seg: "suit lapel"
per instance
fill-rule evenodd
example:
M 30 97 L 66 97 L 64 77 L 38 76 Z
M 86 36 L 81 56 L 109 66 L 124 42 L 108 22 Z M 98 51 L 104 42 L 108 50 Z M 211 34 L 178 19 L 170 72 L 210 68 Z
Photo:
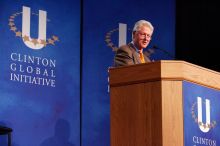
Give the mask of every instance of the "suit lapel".
M 151 62 L 151 61 L 144 53 L 145 62 Z
M 129 47 L 132 51 L 133 56 L 134 60 L 135 65 L 136 64 L 140 64 L 141 62 L 139 55 L 139 53 L 137 53 L 135 48 L 132 43 L 129 43 L 128 45 Z

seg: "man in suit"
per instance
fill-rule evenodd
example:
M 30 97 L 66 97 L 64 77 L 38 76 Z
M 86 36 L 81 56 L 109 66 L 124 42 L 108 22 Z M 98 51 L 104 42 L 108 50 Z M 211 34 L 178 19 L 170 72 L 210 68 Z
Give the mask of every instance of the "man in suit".
M 132 42 L 129 43 L 129 44 L 121 46 L 116 52 L 114 59 L 114 65 L 115 67 L 122 66 L 138 64 L 143 63 L 150 62 L 150 59 L 143 53 L 143 49 L 147 47 L 151 40 L 152 35 L 154 30 L 154 28 L 150 22 L 145 20 L 140 20 L 135 23 L 132 33 Z

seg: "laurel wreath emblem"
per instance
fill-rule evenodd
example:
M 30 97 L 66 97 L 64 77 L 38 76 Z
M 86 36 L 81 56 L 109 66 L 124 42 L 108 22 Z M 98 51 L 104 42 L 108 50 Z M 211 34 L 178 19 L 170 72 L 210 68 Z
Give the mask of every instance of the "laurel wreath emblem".
M 54 35 L 46 40 L 39 40 L 35 38 L 32 38 L 30 41 L 30 36 L 22 36 L 22 32 L 19 30 L 15 24 L 15 18 L 20 15 L 22 14 L 22 12 L 18 12 L 13 14 L 9 17 L 8 21 L 9 19 L 9 23 L 8 24 L 10 28 L 10 30 L 14 32 L 16 37 L 18 37 L 22 38 L 25 42 L 27 41 L 34 44 L 35 45 L 39 44 L 43 44 L 45 48 L 48 45 L 55 45 L 56 42 L 60 40 L 59 39 L 58 37 Z M 30 14 L 37 16 L 38 16 L 38 14 L 32 13 Z M 50 21 L 48 18 L 47 21 Z
M 119 28 L 115 28 L 117 29 L 110 30 L 110 31 L 106 33 L 105 37 L 105 41 L 108 47 L 112 48 L 112 51 L 117 51 L 118 49 L 119 48 L 115 45 L 114 44 L 112 41 L 112 37 L 111 39 L 113 33 L 117 32 L 118 30 L 119 32 Z M 131 29 L 128 28 L 129 32 Z
M 215 128 L 217 124 L 217 122 L 216 121 L 212 121 L 211 123 L 207 125 L 202 123 L 203 122 L 199 122 L 197 117 L 195 113 L 195 109 L 194 111 L 196 104 L 197 106 L 197 102 L 193 103 L 193 104 L 191 108 L 191 115 L 195 123 L 197 123 L 199 125 L 205 127 L 203 128 L 207 128 L 208 125 L 208 129 L 209 128 L 212 129 L 210 128 Z

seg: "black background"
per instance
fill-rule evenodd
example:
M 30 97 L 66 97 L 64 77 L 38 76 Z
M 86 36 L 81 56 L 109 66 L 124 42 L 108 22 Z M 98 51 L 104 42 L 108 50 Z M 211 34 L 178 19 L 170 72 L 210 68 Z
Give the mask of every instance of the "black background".
M 177 0 L 176 3 L 176 56 L 177 60 L 182 60 L 198 65 L 217 71 L 220 71 L 220 60 L 219 62 L 220 57 L 219 53 L 220 49 L 219 42 L 220 44 L 220 5 L 215 2 L 211 0 L 207 1 L 208 0 Z

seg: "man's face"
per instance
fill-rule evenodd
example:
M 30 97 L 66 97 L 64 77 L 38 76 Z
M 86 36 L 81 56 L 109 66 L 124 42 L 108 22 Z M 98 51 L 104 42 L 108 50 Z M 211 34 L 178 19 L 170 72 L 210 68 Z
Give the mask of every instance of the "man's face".
M 136 47 L 140 50 L 147 47 L 151 39 L 152 33 L 151 29 L 149 27 L 145 26 L 141 26 L 138 31 L 133 32 L 133 41 Z

